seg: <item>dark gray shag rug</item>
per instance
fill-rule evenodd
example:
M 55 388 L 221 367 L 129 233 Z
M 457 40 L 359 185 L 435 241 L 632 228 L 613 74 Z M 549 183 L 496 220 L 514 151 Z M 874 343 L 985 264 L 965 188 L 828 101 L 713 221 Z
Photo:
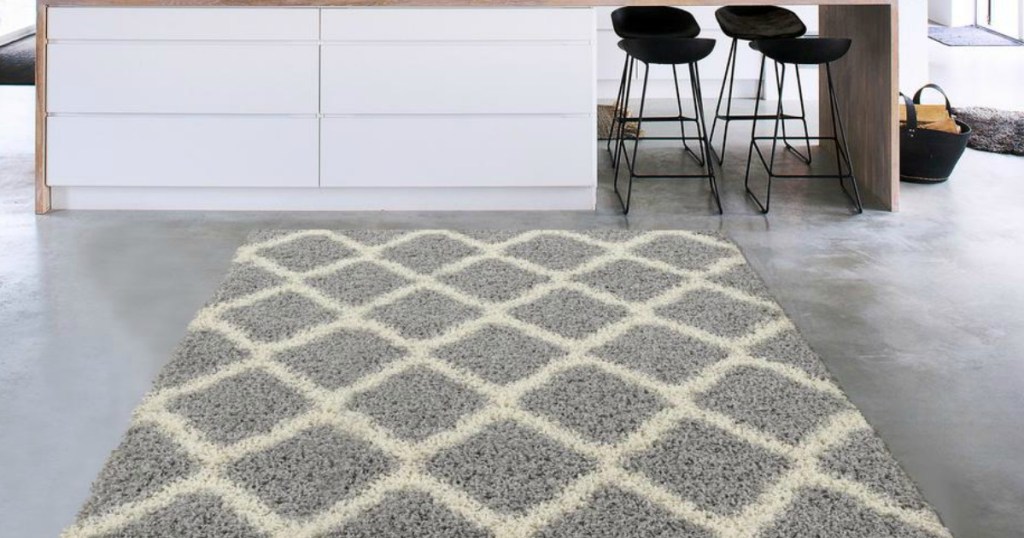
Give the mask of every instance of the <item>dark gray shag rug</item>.
M 930 38 L 948 46 L 1021 46 L 1021 42 L 978 26 L 947 27 L 931 25 L 928 30 Z
M 449 232 L 294 231 L 256 233 L 239 251 L 227 280 L 190 326 L 188 334 L 136 413 L 130 429 L 93 486 L 92 495 L 66 536 L 499 537 L 795 537 L 922 537 L 950 535 L 873 431 L 837 386 L 732 243 L 719 236 L 684 232 Z
M 954 109 L 955 116 L 973 129 L 967 147 L 982 151 L 1020 156 L 1024 156 L 1024 112 L 1008 111 L 982 107 L 968 107 Z

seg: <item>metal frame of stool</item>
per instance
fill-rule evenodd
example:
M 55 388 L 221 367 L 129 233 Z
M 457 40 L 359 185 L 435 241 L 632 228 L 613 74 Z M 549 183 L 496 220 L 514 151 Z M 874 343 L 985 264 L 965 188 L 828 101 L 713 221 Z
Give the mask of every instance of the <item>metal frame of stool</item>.
M 709 141 L 712 145 L 712 153 L 716 155 L 716 159 L 719 165 L 723 165 L 729 127 L 729 123 L 733 121 L 750 121 L 776 119 L 775 115 L 758 115 L 756 103 L 754 115 L 732 114 L 733 93 L 735 81 L 736 61 L 739 38 L 733 38 L 729 53 L 710 134 Z M 805 102 L 800 78 L 799 69 L 797 69 L 797 83 L 800 107 L 800 115 L 783 114 L 782 128 L 784 136 L 786 132 L 785 121 L 798 121 L 802 122 L 805 138 L 809 133 L 806 118 Z M 802 153 L 786 141 L 786 148 L 807 164 L 811 164 L 812 157 L 809 140 L 806 146 L 806 153 Z M 713 139 L 719 119 L 723 121 L 723 137 L 720 152 L 714 149 Z M 757 100 L 761 99 L 765 70 L 762 62 L 758 80 Z M 776 64 L 775 75 L 781 104 L 782 86 L 782 77 Z M 722 106 L 727 84 L 728 90 L 725 115 L 721 113 Z
M 784 123 L 782 118 L 783 112 L 781 100 L 778 105 L 776 115 L 767 117 L 775 120 L 773 136 L 756 136 L 757 118 L 753 120 L 751 140 L 748 150 L 747 164 L 744 184 L 747 195 L 751 197 L 763 214 L 768 214 L 770 207 L 771 187 L 773 178 L 803 178 L 807 179 L 822 178 L 838 178 L 841 189 L 854 205 L 857 213 L 863 213 L 863 207 L 848 147 L 847 136 L 834 86 L 830 63 L 825 63 L 826 75 L 833 132 L 833 136 L 787 136 L 784 131 L 780 138 L 779 134 L 780 124 Z M 787 139 L 804 140 L 809 144 L 811 140 L 820 141 L 832 141 L 836 147 L 837 174 L 775 174 L 774 169 L 779 139 L 785 143 Z M 750 173 L 752 157 L 755 150 L 768 175 L 765 199 L 764 204 L 750 188 Z M 768 161 L 757 144 L 758 140 L 772 140 L 772 150 Z M 846 188 L 845 179 L 850 179 L 853 187 L 852 193 Z M 785 80 L 785 63 L 780 78 L 780 86 Z M 767 57 L 762 55 L 761 67 L 763 71 Z M 754 117 L 759 113 L 759 101 L 755 106 Z M 843 161 L 846 165 L 847 173 L 843 172 Z M 799 72 L 799 66 L 794 66 L 795 71 Z
M 607 138 L 606 148 L 612 160 L 612 165 L 617 166 L 617 154 L 612 149 L 612 141 L 617 140 L 617 136 L 613 136 L 620 119 L 628 113 L 628 100 L 626 94 L 627 81 L 631 82 L 637 59 L 631 57 L 627 54 L 624 62 L 622 76 L 618 93 L 614 106 L 611 126 Z M 687 137 L 685 128 L 686 122 L 681 120 L 680 125 L 684 149 L 699 165 L 704 166 L 704 155 L 699 155 L 689 146 L 688 141 L 695 137 Z M 678 78 L 676 67 L 672 66 L 678 108 L 680 117 L 684 116 L 681 97 L 678 86 Z M 649 137 L 643 136 L 641 140 L 677 140 L 681 137 Z M 639 136 L 639 126 L 637 132 Z
M 624 214 L 628 214 L 630 207 L 633 180 L 637 178 L 666 178 L 673 179 L 704 178 L 708 179 L 719 214 L 723 212 L 718 188 L 711 157 L 710 143 L 706 137 L 707 133 L 704 111 L 702 105 L 702 93 L 697 62 L 688 64 L 692 95 L 695 102 L 695 115 L 690 117 L 683 115 L 676 66 L 672 64 L 676 94 L 680 112 L 679 116 L 643 117 L 649 76 L 650 64 L 644 63 L 645 67 L 639 111 L 636 117 L 619 116 L 616 120 L 616 150 L 613 160 L 615 164 L 615 175 L 613 181 L 613 190 L 618 197 Z M 638 148 L 641 140 L 682 140 L 686 148 L 707 174 L 637 174 L 636 169 Z M 682 133 L 682 137 L 648 137 L 630 136 L 634 141 L 631 158 L 625 147 L 625 123 L 636 122 L 638 136 L 643 122 L 680 122 Z M 623 159 L 629 172 L 629 179 L 624 199 L 618 184 L 619 172 Z M 701 153 L 699 161 L 686 144 L 686 140 L 698 140 Z M 697 136 L 686 137 L 684 124 L 688 122 L 695 122 L 698 132 Z M 631 94 L 632 84 L 631 78 L 627 78 L 623 101 L 628 103 Z M 632 66 L 629 71 L 632 75 Z

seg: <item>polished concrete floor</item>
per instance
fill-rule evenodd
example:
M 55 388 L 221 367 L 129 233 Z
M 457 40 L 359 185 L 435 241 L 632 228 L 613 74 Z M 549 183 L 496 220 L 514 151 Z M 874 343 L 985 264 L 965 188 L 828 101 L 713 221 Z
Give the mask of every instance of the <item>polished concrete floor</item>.
M 770 217 L 759 216 L 742 194 L 742 147 L 731 149 L 723 180 L 726 216 L 712 215 L 706 186 L 698 181 L 646 181 L 638 184 L 633 213 L 623 218 L 609 189 L 607 156 L 601 154 L 602 180 L 598 212 L 506 213 L 321 213 L 312 214 L 60 212 L 39 218 L 31 213 L 31 113 L 28 95 L 2 89 L 0 111 L 22 129 L 0 129 L 0 475 L 0 537 L 53 537 L 73 518 L 102 462 L 123 433 L 131 414 L 195 312 L 210 295 L 227 268 L 233 252 L 250 230 L 275 227 L 388 228 L 680 228 L 724 231 L 736 241 L 806 337 L 957 536 L 975 538 L 1024 536 L 1024 289 L 1024 159 L 968 151 L 952 181 L 934 186 L 904 185 L 903 211 L 897 214 L 875 211 L 854 217 L 834 181 L 779 183 Z M 655 150 L 652 165 L 669 166 L 677 155 Z M 745 129 L 736 129 L 739 146 Z

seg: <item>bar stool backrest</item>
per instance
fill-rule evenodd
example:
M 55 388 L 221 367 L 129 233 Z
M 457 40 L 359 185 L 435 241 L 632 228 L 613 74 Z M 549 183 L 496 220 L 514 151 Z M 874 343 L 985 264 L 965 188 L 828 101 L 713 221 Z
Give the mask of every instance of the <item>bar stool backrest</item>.
M 699 25 L 693 16 L 687 11 L 677 8 L 666 6 L 625 6 L 612 11 L 611 17 L 614 31 L 621 38 L 667 37 L 690 38 L 698 36 L 701 30 Z
M 793 38 L 800 37 L 806 34 L 807 30 L 806 26 L 795 12 L 785 8 L 774 6 L 726 6 L 716 10 L 715 16 L 724 34 L 732 38 L 751 41 L 760 39 L 783 38 Z

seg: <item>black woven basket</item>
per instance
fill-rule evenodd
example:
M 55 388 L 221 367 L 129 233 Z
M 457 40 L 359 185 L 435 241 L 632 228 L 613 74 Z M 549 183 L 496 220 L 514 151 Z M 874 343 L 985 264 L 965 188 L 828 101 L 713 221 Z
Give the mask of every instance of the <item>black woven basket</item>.
M 900 129 L 900 176 L 903 181 L 919 183 L 941 183 L 949 178 L 962 155 L 971 136 L 971 128 L 959 120 L 955 120 L 961 131 L 959 134 L 918 128 L 917 115 L 914 105 L 919 104 L 923 90 L 930 88 L 936 90 L 944 96 L 947 110 L 952 114 L 950 102 L 944 91 L 936 85 L 928 84 L 917 91 L 912 100 L 904 94 L 900 94 L 907 106 L 907 118 L 906 125 Z

